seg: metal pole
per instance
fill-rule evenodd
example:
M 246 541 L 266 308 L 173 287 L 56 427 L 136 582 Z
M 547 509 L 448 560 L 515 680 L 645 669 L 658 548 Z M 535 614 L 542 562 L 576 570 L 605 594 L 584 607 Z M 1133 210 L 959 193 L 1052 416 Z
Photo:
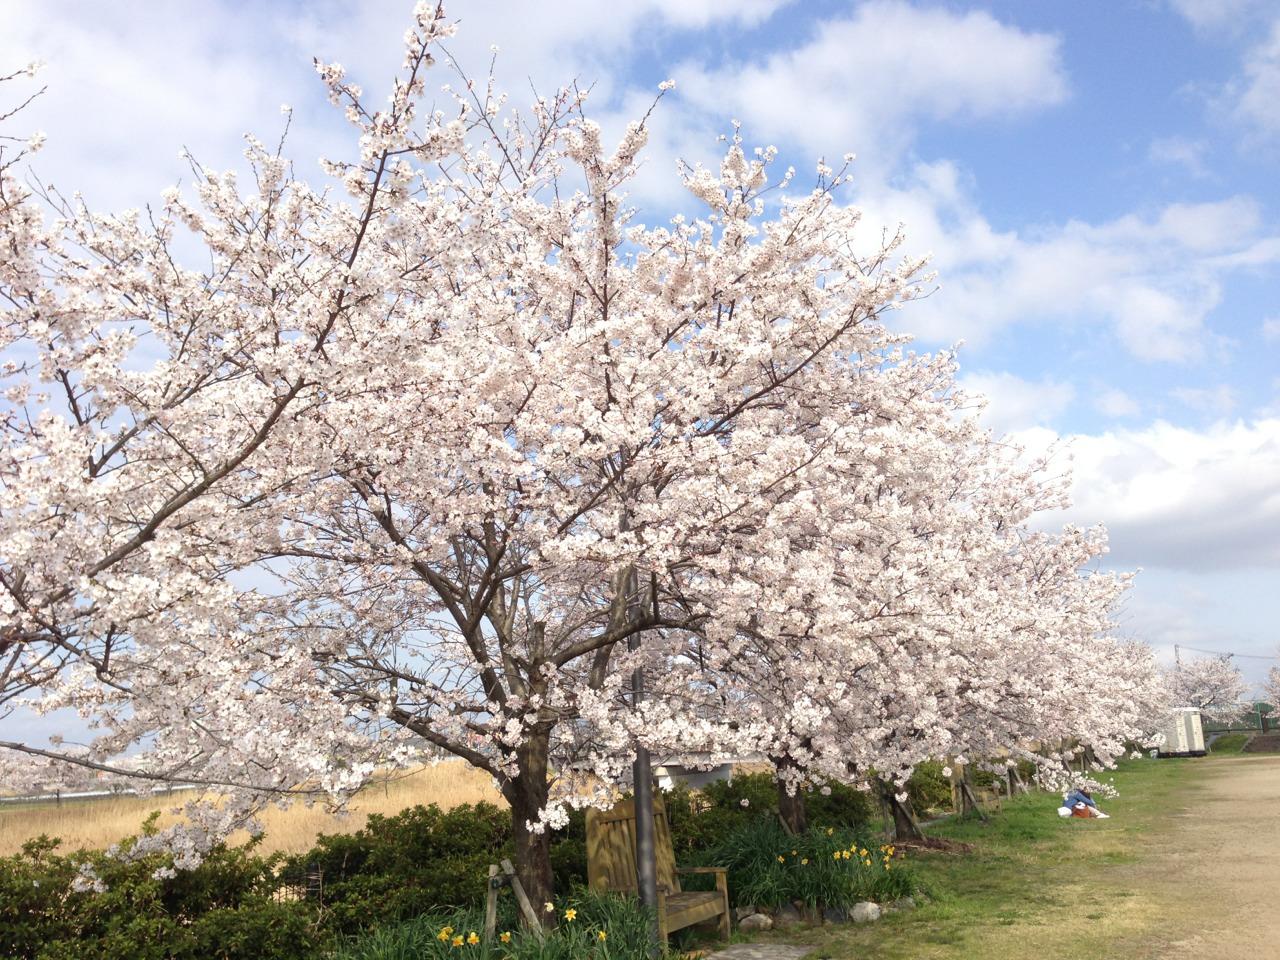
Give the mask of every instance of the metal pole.
M 641 903 L 651 911 L 656 921 L 658 904 L 654 809 L 651 761 L 649 750 L 637 743 L 633 768 L 634 804 L 636 819 L 636 859 L 637 889 Z M 638 593 L 637 577 L 633 567 L 626 578 L 628 597 L 627 609 L 629 622 L 635 622 L 642 615 Z M 637 667 L 632 673 L 632 709 L 636 710 L 644 697 L 645 683 L 643 668 Z M 641 648 L 641 636 L 636 632 L 628 638 L 628 649 L 635 652 Z M 658 948 L 656 924 L 650 929 L 654 950 Z

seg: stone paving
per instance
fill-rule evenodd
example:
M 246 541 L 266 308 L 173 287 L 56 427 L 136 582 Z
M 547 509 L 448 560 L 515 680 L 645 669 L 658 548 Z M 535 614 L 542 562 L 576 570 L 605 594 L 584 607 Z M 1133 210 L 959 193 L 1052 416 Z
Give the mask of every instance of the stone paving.
M 814 949 L 813 947 L 774 943 L 741 943 L 730 946 L 711 955 L 711 960 L 799 960 Z

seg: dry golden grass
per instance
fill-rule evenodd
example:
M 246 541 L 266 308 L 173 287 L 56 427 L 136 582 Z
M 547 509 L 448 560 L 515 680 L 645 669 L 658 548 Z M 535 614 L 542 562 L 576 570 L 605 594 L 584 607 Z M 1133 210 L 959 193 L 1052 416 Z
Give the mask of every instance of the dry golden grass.
M 460 761 L 445 761 L 363 790 L 353 801 L 346 816 L 337 817 L 317 806 L 309 809 L 299 803 L 285 810 L 270 807 L 260 818 L 266 830 L 259 852 L 300 852 L 310 848 L 320 833 L 350 833 L 363 827 L 370 813 L 393 814 L 413 805 L 434 803 L 444 809 L 482 800 L 505 805 L 489 776 Z M 168 797 L 111 797 L 64 801 L 60 806 L 50 802 L 0 806 L 0 856 L 17 852 L 25 841 L 42 834 L 61 838 L 64 852 L 81 847 L 102 848 L 138 832 L 141 823 L 152 811 L 161 811 L 160 825 L 174 822 L 173 808 L 195 796 L 195 792 L 180 792 Z M 245 836 L 232 836 L 233 843 L 245 840 Z

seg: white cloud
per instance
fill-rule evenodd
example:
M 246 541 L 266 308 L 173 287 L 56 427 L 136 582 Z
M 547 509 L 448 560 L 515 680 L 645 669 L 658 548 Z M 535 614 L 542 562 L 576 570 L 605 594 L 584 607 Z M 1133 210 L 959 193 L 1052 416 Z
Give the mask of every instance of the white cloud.
M 1094 407 L 1101 413 L 1112 418 L 1124 418 L 1139 415 L 1141 408 L 1137 401 L 1124 391 L 1114 388 L 1104 390 L 1094 398 Z
M 1179 167 L 1195 178 L 1204 178 L 1210 176 L 1205 160 L 1209 145 L 1204 141 L 1190 139 L 1178 136 L 1153 139 L 1148 148 L 1148 159 L 1155 163 Z
M 1230 385 L 1222 384 L 1215 387 L 1207 388 L 1179 387 L 1171 391 L 1172 395 L 1185 406 L 1200 414 L 1205 414 L 1218 418 L 1228 415 L 1234 410 L 1237 404 L 1237 393 Z
M 1280 418 L 1248 422 L 1220 422 L 1200 431 L 1159 421 L 1144 428 L 1064 438 L 1073 460 L 1073 508 L 1045 520 L 1055 523 L 1067 520 L 1082 524 L 1105 522 L 1110 532 L 1113 564 L 1123 567 L 1161 567 L 1193 572 L 1280 566 Z M 1033 450 L 1043 449 L 1059 438 L 1049 430 L 1025 430 L 1017 436 Z
M 980 417 L 981 421 L 997 433 L 1005 433 L 1030 427 L 1048 425 L 1067 408 L 1076 395 L 1071 384 L 1047 378 L 1037 381 L 1029 381 L 1008 372 L 991 372 L 979 371 L 961 376 L 960 385 L 968 393 L 984 396 L 988 402 Z
M 1280 340 L 1280 317 L 1272 317 L 1264 320 L 1261 325 L 1261 333 L 1264 339 L 1274 342 Z
M 1216 345 L 1204 325 L 1208 315 L 1220 302 L 1222 281 L 1232 269 L 1280 260 L 1280 244 L 1261 232 L 1263 224 L 1256 201 L 1245 196 L 1198 204 L 1175 204 L 1098 223 L 1075 221 L 997 232 L 980 211 L 960 173 L 951 163 L 917 164 L 908 177 L 890 184 L 864 184 L 856 199 L 863 210 L 867 243 L 873 242 L 885 225 L 906 222 L 910 252 L 931 252 L 943 288 L 937 296 L 911 306 L 903 323 L 929 341 L 951 343 L 960 339 L 981 343 L 1014 324 L 1041 322 L 1082 326 L 1102 323 L 1129 353 L 1144 361 L 1190 362 Z
M 1265 12 L 1271 0 L 1169 0 L 1171 7 L 1198 29 L 1239 29 L 1256 13 Z
M 849 19 L 825 19 L 816 35 L 800 46 L 770 55 L 759 63 L 737 63 L 715 70 L 690 62 L 676 72 L 684 98 L 722 123 L 730 117 L 741 118 L 752 141 L 775 138 L 833 158 L 853 150 L 883 167 L 911 143 L 917 125 L 924 120 L 949 121 L 1009 116 L 1063 101 L 1069 91 L 1056 36 L 1026 32 L 978 11 L 959 14 L 939 8 L 924 9 L 891 0 L 877 0 L 860 6 Z
M 1244 59 L 1242 75 L 1227 92 L 1234 100 L 1233 116 L 1257 136 L 1268 138 L 1280 135 L 1280 18 L 1273 23 L 1266 39 L 1248 52 Z

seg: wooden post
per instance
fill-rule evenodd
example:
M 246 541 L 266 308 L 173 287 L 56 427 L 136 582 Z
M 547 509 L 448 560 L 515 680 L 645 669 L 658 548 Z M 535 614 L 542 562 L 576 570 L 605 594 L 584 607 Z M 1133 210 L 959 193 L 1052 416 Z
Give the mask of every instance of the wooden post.
M 499 867 L 495 864 L 490 864 L 488 870 L 488 881 L 486 891 L 486 899 L 484 929 L 485 943 L 491 943 L 496 931 L 496 922 L 498 887 L 500 883 L 499 879 Z
M 545 935 L 537 914 L 515 872 L 513 865 L 509 859 L 503 859 L 499 862 L 511 886 L 521 912 L 530 928 L 540 943 L 544 942 Z
M 960 789 L 966 802 L 966 808 L 965 813 L 972 811 L 977 813 L 980 819 L 984 822 L 988 822 L 988 818 L 974 794 L 967 776 L 960 783 Z

